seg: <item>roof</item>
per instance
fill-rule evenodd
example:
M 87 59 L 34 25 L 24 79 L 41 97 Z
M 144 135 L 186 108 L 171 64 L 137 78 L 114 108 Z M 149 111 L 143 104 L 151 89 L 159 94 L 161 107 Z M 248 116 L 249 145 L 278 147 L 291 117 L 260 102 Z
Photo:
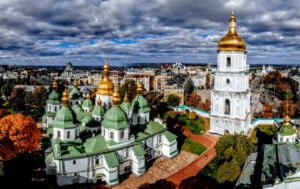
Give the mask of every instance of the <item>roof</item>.
M 48 98 L 47 103 L 52 104 L 61 104 L 60 100 L 60 96 L 54 89 L 50 94 Z
M 153 135 L 151 134 L 155 134 L 163 131 L 166 130 L 162 125 L 157 122 L 151 121 L 147 124 L 147 126 L 144 132 Z
M 82 107 L 87 107 L 92 108 L 93 106 L 93 104 L 92 100 L 88 99 L 85 99 L 82 104 Z
M 109 152 L 111 153 L 107 153 L 103 155 L 108 165 L 109 168 L 110 166 L 110 168 L 118 166 L 119 164 L 118 160 L 114 152 Z
M 106 113 L 104 117 L 104 119 L 102 123 L 103 127 L 108 128 L 117 129 L 121 129 L 125 128 L 129 126 L 125 112 L 124 112 L 117 106 L 113 106 L 113 107 L 109 109 Z
M 98 116 L 104 116 L 105 115 L 105 111 L 103 107 L 99 105 L 98 105 L 94 107 L 93 111 L 93 115 Z
M 139 157 L 144 156 L 145 152 L 146 151 L 142 148 L 140 144 L 133 146 L 132 149 L 136 157 Z
M 287 126 L 282 126 L 279 131 L 278 134 L 281 135 L 285 136 L 292 135 L 296 134 L 296 130 L 294 126 L 290 125 L 285 125 Z
M 148 108 L 148 103 L 146 99 L 141 95 L 137 95 L 132 102 L 131 107 L 131 111 L 133 112 L 137 112 L 142 113 L 151 111 L 150 110 L 149 106 Z
M 163 133 L 163 134 L 169 142 L 171 142 L 175 140 L 176 140 L 177 136 L 176 135 L 172 133 L 167 130 L 164 132 Z
M 77 126 L 74 123 L 75 118 L 76 118 L 75 114 L 71 108 L 67 106 L 64 106 L 57 112 L 55 120 L 53 124 L 54 127 L 65 128 L 71 128 Z

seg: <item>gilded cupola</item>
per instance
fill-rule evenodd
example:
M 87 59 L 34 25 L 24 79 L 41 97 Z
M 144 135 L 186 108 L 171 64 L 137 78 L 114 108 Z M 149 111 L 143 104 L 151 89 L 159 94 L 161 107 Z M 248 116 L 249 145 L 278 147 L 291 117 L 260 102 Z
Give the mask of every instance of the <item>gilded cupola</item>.
M 143 90 L 143 84 L 141 82 L 137 84 L 137 89 L 136 89 L 138 94 L 141 94 Z
M 229 25 L 228 32 L 218 43 L 218 51 L 242 51 L 242 52 L 246 51 L 246 45 L 243 39 L 237 34 L 236 21 L 236 17 L 233 12 L 232 13 L 229 19 Z
M 112 101 L 112 105 L 115 106 L 119 106 L 120 104 L 120 96 L 119 92 L 114 92 L 113 94 Z
M 110 67 L 107 60 L 106 61 L 106 62 L 103 67 L 103 71 L 102 75 L 103 75 L 102 81 L 99 82 L 98 87 L 97 94 L 109 96 L 113 96 L 114 86 L 109 77 L 110 71 Z
M 68 90 L 67 89 L 66 87 L 65 90 L 63 93 L 63 95 L 61 99 L 63 107 L 64 106 L 68 106 L 69 104 L 70 99 Z

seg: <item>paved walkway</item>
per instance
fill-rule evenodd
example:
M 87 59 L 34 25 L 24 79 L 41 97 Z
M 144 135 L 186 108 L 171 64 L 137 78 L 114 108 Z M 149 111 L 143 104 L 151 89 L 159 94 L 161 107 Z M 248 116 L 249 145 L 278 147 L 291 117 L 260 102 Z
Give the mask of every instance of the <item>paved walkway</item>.
M 167 180 L 172 182 L 178 187 L 182 180 L 192 176 L 196 176 L 198 172 L 204 168 L 211 160 L 213 160 L 216 155 L 215 148 L 214 148 L 216 144 L 218 141 L 218 136 L 217 136 L 207 133 L 203 135 L 196 135 L 192 133 L 188 130 L 184 129 L 183 133 L 185 136 L 190 138 L 196 142 L 203 144 L 207 149 L 195 160 L 190 164 L 183 169 L 179 171 L 173 175 L 167 178 Z M 206 129 L 208 132 L 208 120 L 205 118 L 203 118 L 205 122 Z

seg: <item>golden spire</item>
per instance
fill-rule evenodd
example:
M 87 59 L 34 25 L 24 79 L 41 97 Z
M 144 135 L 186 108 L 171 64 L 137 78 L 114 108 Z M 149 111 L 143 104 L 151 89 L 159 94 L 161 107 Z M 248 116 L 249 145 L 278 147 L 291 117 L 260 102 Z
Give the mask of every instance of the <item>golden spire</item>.
M 87 99 L 91 99 L 90 93 L 87 93 L 86 98 Z
M 236 21 L 236 15 L 235 17 L 233 10 L 232 13 L 229 19 L 229 24 L 228 33 L 219 41 L 218 46 L 218 51 L 243 51 L 243 53 L 246 49 L 246 45 L 243 39 L 237 34 Z
M 109 77 L 110 69 L 110 67 L 108 63 L 108 59 L 106 56 L 106 62 L 103 67 L 103 71 L 102 73 L 103 77 L 102 81 L 99 82 L 98 87 L 97 94 L 104 95 L 112 96 L 111 95 L 113 94 L 114 86 Z
M 52 84 L 52 88 L 55 90 L 58 88 L 58 84 L 56 80 L 54 80 Z
M 284 117 L 283 126 L 285 126 L 290 125 L 291 119 L 289 116 L 289 105 L 287 102 L 286 107 L 287 107 L 286 110 L 286 116 Z
M 137 93 L 140 94 L 142 93 L 143 89 L 143 85 L 140 81 L 137 85 Z
M 101 106 L 102 103 L 100 97 L 96 102 L 97 106 Z
M 68 106 L 69 104 L 70 98 L 69 97 L 69 93 L 67 89 L 67 87 L 65 87 L 65 91 L 63 93 L 63 97 L 61 99 L 63 107 L 64 106 Z
M 123 102 L 129 102 L 128 95 L 127 91 L 126 90 L 124 97 Z
M 119 106 L 120 104 L 120 96 L 119 92 L 115 91 L 113 94 L 112 101 L 112 105 L 115 106 Z

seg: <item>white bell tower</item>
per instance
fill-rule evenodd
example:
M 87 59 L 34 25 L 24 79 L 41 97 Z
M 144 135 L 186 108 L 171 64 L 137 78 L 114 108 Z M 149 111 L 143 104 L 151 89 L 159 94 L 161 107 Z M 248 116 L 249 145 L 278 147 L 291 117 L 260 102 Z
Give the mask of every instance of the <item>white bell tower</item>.
M 242 133 L 247 134 L 250 124 L 250 100 L 249 77 L 249 72 L 248 74 L 249 67 L 246 62 L 247 58 L 246 45 L 243 39 L 238 36 L 236 28 L 236 17 L 232 11 L 229 21 L 229 26 L 228 33 L 218 42 L 217 59 L 217 67 L 214 79 L 214 86 L 211 92 L 211 104 L 210 127 L 210 132 L 222 135 L 227 132 L 231 134 L 238 133 Z

